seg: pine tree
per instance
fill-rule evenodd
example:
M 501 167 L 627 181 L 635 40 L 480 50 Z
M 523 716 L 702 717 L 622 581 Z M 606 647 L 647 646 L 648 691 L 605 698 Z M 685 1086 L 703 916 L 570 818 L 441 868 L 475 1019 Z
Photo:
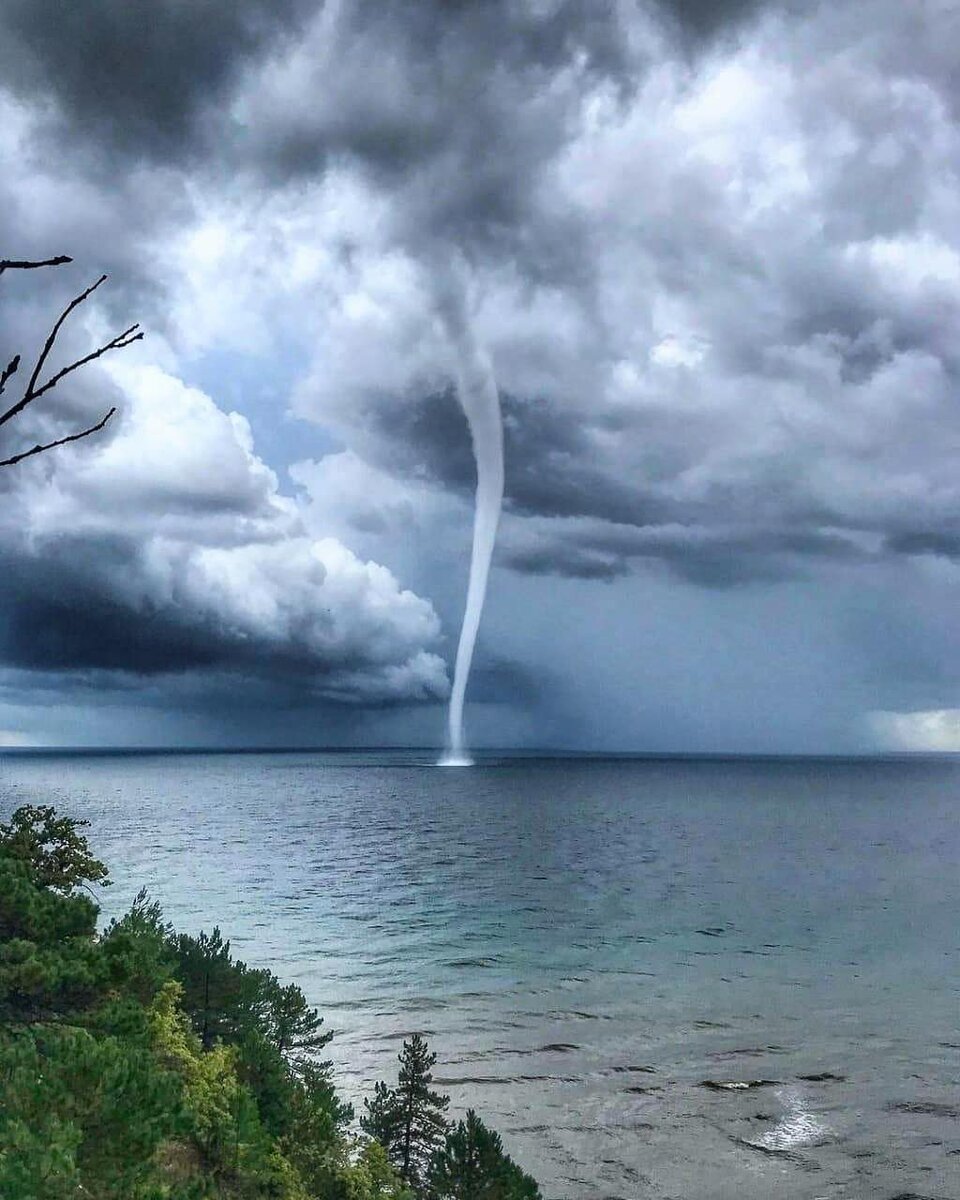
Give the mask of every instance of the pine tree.
M 35 883 L 64 895 L 71 895 L 77 887 L 86 888 L 90 882 L 109 887 L 108 871 L 105 865 L 93 856 L 84 836 L 77 831 L 90 822 L 58 816 L 52 807 L 25 805 L 15 811 L 9 823 L 0 825 L 0 854 L 25 862 Z
M 430 1174 L 430 1191 L 437 1200 L 539 1200 L 540 1194 L 536 1183 L 504 1152 L 500 1136 L 486 1127 L 473 1110 L 468 1110 L 465 1121 L 460 1121 L 449 1133 L 444 1146 L 434 1159 Z
M 105 962 L 94 940 L 98 907 L 83 894 L 65 895 L 39 884 L 32 863 L 25 857 L 11 856 L 0 845 L 0 1026 L 68 1017 L 78 1019 L 106 999 L 111 983 L 109 964 Z
M 283 985 L 269 970 L 250 967 L 232 956 L 230 942 L 224 939 L 219 928 L 215 926 L 211 934 L 201 933 L 197 936 L 167 934 L 165 946 L 173 975 L 183 984 L 182 1006 L 189 1014 L 206 1051 L 219 1042 L 242 1046 L 253 1032 L 273 1045 L 278 1055 L 295 1071 L 305 1062 L 315 1061 L 315 1056 L 331 1039 L 333 1033 L 322 1029 L 323 1021 L 316 1009 L 310 1007 L 301 989 L 295 984 Z
M 174 975 L 183 986 L 182 1006 L 189 1016 L 205 1050 L 211 1050 L 218 1040 L 230 1044 L 238 1042 L 242 1036 L 245 1015 L 250 1003 L 246 966 L 231 957 L 229 941 L 223 939 L 220 929 L 216 925 L 210 935 L 202 932 L 196 937 L 184 934 L 177 935 L 170 942 Z
M 77 822 L 57 817 L 51 808 L 20 808 L 9 825 L 0 826 L 0 1196 L 49 1200 L 84 1194 L 103 1200 L 139 1200 L 151 1189 L 157 1149 L 180 1129 L 180 1080 L 151 1052 L 145 1012 L 125 990 L 140 959 L 121 938 L 108 945 L 96 937 L 97 906 L 77 889 L 105 879 L 106 870 L 91 854 Z
M 364 1099 L 365 1114 L 360 1117 L 360 1126 L 367 1135 L 386 1149 L 389 1145 L 393 1136 L 396 1106 L 393 1092 L 385 1081 L 375 1083 L 374 1099 Z
M 124 993 L 146 1007 L 152 1003 L 172 977 L 172 959 L 169 944 L 174 935 L 172 928 L 164 919 L 160 905 L 150 899 L 146 889 L 141 889 L 129 910 L 120 917 L 111 919 L 100 941 L 104 954 L 113 961 L 122 961 L 125 974 Z
M 403 1043 L 397 1088 L 391 1089 L 383 1082 L 376 1084 L 374 1101 L 365 1101 L 366 1115 L 361 1118 L 361 1128 L 381 1144 L 404 1182 L 419 1196 L 427 1195 L 429 1170 L 432 1160 L 442 1145 L 447 1131 L 447 1122 L 443 1114 L 449 1104 L 449 1098 L 431 1090 L 432 1070 L 437 1055 L 430 1052 L 424 1039 L 416 1033 Z
M 302 990 L 295 984 L 282 985 L 277 978 L 268 971 L 256 972 L 262 979 L 260 998 L 262 1009 L 260 1022 L 269 1032 L 269 1036 L 279 1053 L 294 1065 L 304 1060 L 310 1061 L 314 1055 L 328 1044 L 332 1037 L 332 1031 L 321 1030 L 323 1022 L 316 1009 L 310 1007 Z

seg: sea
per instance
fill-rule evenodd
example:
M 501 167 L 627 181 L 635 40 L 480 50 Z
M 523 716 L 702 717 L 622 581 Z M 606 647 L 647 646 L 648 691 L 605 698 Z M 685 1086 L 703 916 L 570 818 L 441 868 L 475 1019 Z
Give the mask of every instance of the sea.
M 821 759 L 484 757 L 471 769 L 440 769 L 424 751 L 261 753 L 4 753 L 0 759 L 0 814 L 24 803 L 46 803 L 91 823 L 87 834 L 115 881 L 102 895 L 103 920 L 123 911 L 144 886 L 179 930 L 222 928 L 238 957 L 298 983 L 335 1033 L 329 1049 L 339 1087 L 360 1108 L 378 1079 L 394 1079 L 401 1040 L 420 1031 L 437 1053 L 436 1084 L 451 1096 L 454 1116 L 473 1106 L 551 1200 L 652 1197 L 675 1200 L 960 1200 L 960 761 L 948 758 Z

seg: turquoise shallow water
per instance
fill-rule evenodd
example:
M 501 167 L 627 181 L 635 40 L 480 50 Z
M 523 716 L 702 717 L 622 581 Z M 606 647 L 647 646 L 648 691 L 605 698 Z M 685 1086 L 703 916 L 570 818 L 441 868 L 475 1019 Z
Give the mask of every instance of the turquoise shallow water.
M 0 807 L 43 801 L 92 821 L 91 837 L 117 882 L 103 897 L 106 914 L 121 910 L 144 884 L 180 929 L 221 924 L 239 955 L 300 983 L 338 1033 L 331 1047 L 343 1089 L 357 1099 L 392 1068 L 403 1035 L 422 1030 L 439 1054 L 437 1075 L 458 1105 L 473 1104 L 502 1131 L 508 1147 L 542 1182 L 548 1197 L 674 1197 L 678 1200 L 960 1197 L 960 764 L 950 761 L 490 760 L 471 770 L 440 770 L 412 753 L 227 755 L 5 755 L 0 761 Z M 705 1082 L 764 1083 L 748 1088 L 707 1088 Z

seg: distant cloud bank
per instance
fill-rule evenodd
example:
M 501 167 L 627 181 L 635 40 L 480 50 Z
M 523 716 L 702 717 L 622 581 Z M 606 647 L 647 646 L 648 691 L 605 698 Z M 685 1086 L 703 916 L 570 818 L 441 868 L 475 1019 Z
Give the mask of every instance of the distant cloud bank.
M 884 745 L 890 748 L 909 751 L 948 752 L 960 753 L 960 708 L 913 712 L 878 712 L 871 715 L 871 726 Z

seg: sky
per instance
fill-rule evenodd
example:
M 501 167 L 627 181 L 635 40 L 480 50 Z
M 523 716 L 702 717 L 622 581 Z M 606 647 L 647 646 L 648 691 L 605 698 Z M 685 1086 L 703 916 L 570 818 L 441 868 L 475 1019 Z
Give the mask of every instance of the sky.
M 960 7 L 955 0 L 645 0 L 155 0 L 147 9 L 121 0 L 4 0 L 0 23 L 0 257 L 73 256 L 73 264 L 0 277 L 0 356 L 33 358 L 63 305 L 105 271 L 110 277 L 66 325 L 54 367 L 138 320 L 145 339 L 78 372 L 1 429 L 3 456 L 119 409 L 103 433 L 0 472 L 0 745 L 440 745 L 468 573 L 475 475 L 469 432 L 455 392 L 456 361 L 435 301 L 437 263 L 462 278 L 473 335 L 495 370 L 505 426 L 505 504 L 467 704 L 467 738 L 475 746 L 667 752 L 809 753 L 960 749 L 960 340 Z

